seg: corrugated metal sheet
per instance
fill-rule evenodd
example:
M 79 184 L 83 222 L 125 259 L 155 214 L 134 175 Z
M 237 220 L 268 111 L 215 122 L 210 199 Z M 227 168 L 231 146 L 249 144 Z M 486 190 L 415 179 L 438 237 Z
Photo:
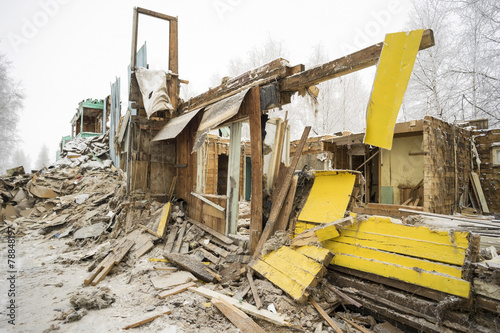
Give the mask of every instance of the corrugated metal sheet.
M 178 136 L 181 131 L 186 127 L 189 122 L 202 108 L 200 108 L 181 115 L 181 116 L 171 119 L 157 134 L 152 141 L 158 141 L 172 139 Z
M 205 140 L 206 136 L 210 130 L 215 129 L 219 125 L 228 120 L 237 114 L 244 98 L 250 88 L 248 88 L 234 95 L 224 99 L 206 107 L 204 113 L 203 117 L 197 131 L 193 151 L 197 151 L 201 146 Z

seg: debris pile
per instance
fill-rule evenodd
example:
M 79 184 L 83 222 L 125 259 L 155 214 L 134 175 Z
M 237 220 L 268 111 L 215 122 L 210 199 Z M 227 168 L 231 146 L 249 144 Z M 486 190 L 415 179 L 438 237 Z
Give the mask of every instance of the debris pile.
M 109 141 L 108 134 L 104 134 L 100 136 L 86 137 L 78 137 L 66 143 L 61 153 L 60 159 L 55 164 L 56 167 L 75 167 L 79 166 L 85 169 L 103 169 L 111 167 L 112 163 L 108 156 L 109 150 Z

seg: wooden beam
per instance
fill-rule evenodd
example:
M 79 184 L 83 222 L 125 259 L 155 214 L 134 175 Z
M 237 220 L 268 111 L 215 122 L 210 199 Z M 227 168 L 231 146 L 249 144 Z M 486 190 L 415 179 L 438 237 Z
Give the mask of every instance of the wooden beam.
M 253 255 L 252 259 L 255 260 L 260 256 L 260 252 L 264 244 L 268 239 L 271 235 L 280 212 L 287 193 L 289 189 L 295 169 L 298 163 L 302 153 L 303 148 L 306 142 L 308 136 L 312 126 L 307 126 L 304 130 L 293 159 L 289 167 L 287 168 L 285 177 L 284 178 L 283 185 L 278 189 L 277 187 L 278 193 L 276 201 L 273 204 L 269 218 L 256 247 Z
M 194 192 L 191 192 L 191 196 L 192 195 L 206 203 L 219 210 L 223 212 L 225 211 L 225 208 L 211 201 L 199 194 Z
M 137 47 L 138 27 L 138 9 L 139 8 L 135 7 L 133 13 L 133 19 L 132 36 L 131 57 L 131 61 L 130 65 L 131 71 L 135 70 L 136 59 L 137 53 Z
M 257 309 L 263 308 L 262 307 L 262 303 L 256 287 L 254 283 L 253 276 L 253 272 L 251 268 L 248 268 L 247 271 L 247 277 L 256 305 Z
M 249 91 L 247 95 L 250 130 L 251 162 L 252 160 L 251 173 L 251 208 L 250 231 L 250 237 L 251 251 L 254 251 L 256 247 L 262 231 L 262 219 L 263 205 L 262 190 L 263 166 L 262 137 L 260 99 L 260 91 L 259 87 L 254 87 Z
M 257 86 L 268 83 L 280 78 L 290 75 L 290 67 L 288 67 L 288 61 L 279 57 L 269 63 L 255 69 L 246 72 L 236 77 L 232 78 L 218 86 L 192 98 L 180 105 L 181 110 L 185 109 L 190 110 L 213 103 L 219 100 L 237 93 L 241 88 L 245 87 L 245 89 L 251 86 Z
M 161 316 L 171 314 L 171 311 L 169 310 L 167 311 L 154 316 L 148 318 L 135 323 L 127 326 L 122 329 L 125 330 L 137 327 L 150 322 Z
M 150 10 L 139 7 L 135 7 L 134 9 L 139 13 L 153 17 L 161 19 L 168 21 L 177 21 L 177 18 L 172 16 Z
M 375 65 L 379 60 L 383 45 L 383 41 L 364 49 L 343 57 L 313 68 L 283 79 L 280 83 L 280 91 L 296 91 L 341 76 L 369 67 Z M 420 46 L 420 50 L 426 49 L 435 45 L 433 31 L 429 29 L 424 30 Z
M 283 208 L 280 213 L 277 221 L 275 231 L 280 230 L 286 230 L 288 225 L 289 219 L 292 211 L 298 180 L 298 175 L 294 175 L 292 179 L 292 184 L 291 184 L 284 204 Z
M 243 333 L 265 333 L 265 331 L 258 325 L 247 315 L 245 313 L 226 301 L 222 298 L 212 298 L 211 301 L 239 330 Z
M 174 21 L 174 19 L 169 20 L 169 70 L 178 75 L 172 75 L 170 80 L 168 81 L 169 95 L 173 108 L 177 110 L 179 99 L 179 82 L 178 53 L 178 22 L 176 17 Z
M 240 172 L 241 144 L 241 134 L 242 122 L 236 122 L 231 124 L 230 131 L 230 138 L 227 183 L 227 198 L 226 231 L 226 235 L 231 234 L 236 234 L 239 209 L 239 194 Z

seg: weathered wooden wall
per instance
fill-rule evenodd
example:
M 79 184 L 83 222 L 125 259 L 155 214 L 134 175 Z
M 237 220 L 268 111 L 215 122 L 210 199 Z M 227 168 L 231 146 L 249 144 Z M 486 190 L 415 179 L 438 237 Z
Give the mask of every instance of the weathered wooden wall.
M 175 144 L 165 141 L 151 142 L 152 138 L 156 135 L 157 131 L 145 126 L 143 126 L 137 117 L 132 123 L 132 154 L 131 159 L 132 167 L 131 171 L 130 188 L 131 192 L 141 190 L 155 196 L 160 200 L 165 200 L 170 188 L 173 178 L 175 175 L 174 169 L 175 159 Z
M 192 120 L 177 137 L 177 173 L 176 196 L 186 201 L 188 206 L 188 216 L 205 224 L 211 228 L 225 234 L 225 211 L 221 212 L 192 195 L 191 192 L 196 192 L 197 160 L 197 152 L 192 152 L 196 132 L 202 117 L 202 112 L 196 116 Z M 203 195 L 209 200 L 225 208 L 226 206 L 226 196 Z
M 458 209 L 458 201 L 461 195 L 467 193 L 469 184 L 469 177 L 471 170 L 471 153 L 470 146 L 471 132 L 462 128 L 457 127 L 427 115 L 424 120 L 423 131 L 424 173 L 424 210 L 434 213 L 445 214 L 451 214 Z
M 481 161 L 480 178 L 481 184 L 490 212 L 500 213 L 500 165 L 494 165 L 493 157 L 492 154 L 493 148 L 500 148 L 500 128 L 487 131 L 474 131 L 476 147 Z
M 297 169 L 301 169 L 307 164 L 311 169 L 316 170 L 328 170 L 328 165 L 332 159 L 333 153 L 324 150 L 324 143 L 320 141 L 331 136 L 322 136 L 320 137 L 312 137 L 308 138 L 304 147 L 302 151 L 302 155 L 297 166 Z M 298 144 L 300 140 L 296 140 L 291 142 L 290 143 L 290 157 L 293 157 L 297 148 Z

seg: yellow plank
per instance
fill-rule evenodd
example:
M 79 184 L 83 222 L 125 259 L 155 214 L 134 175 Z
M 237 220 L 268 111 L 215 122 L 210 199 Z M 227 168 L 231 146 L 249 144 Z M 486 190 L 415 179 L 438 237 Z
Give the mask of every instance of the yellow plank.
M 307 230 L 315 227 L 319 225 L 318 223 L 308 222 L 301 221 L 297 221 L 295 226 L 295 230 L 294 237 Z
M 412 71 L 423 33 L 423 29 L 408 32 L 394 33 L 386 35 L 383 48 L 380 57 L 369 103 L 367 111 L 367 118 L 366 133 L 364 143 L 391 150 L 393 140 L 394 128 L 399 111 Z
M 274 268 L 261 260 L 259 260 L 251 267 L 256 271 L 284 291 L 294 299 L 297 300 L 301 298 L 305 292 L 306 286 L 303 286 L 283 273 Z
M 169 201 L 168 203 L 164 205 L 162 212 L 161 219 L 156 233 L 162 238 L 164 235 L 166 226 L 170 216 L 171 207 L 171 203 Z
M 335 226 L 331 226 L 328 228 L 320 229 L 315 231 L 316 236 L 317 236 L 319 241 L 324 241 L 326 240 L 335 238 L 339 236 L 340 235 Z
M 417 268 L 428 271 L 433 271 L 451 276 L 460 279 L 462 276 L 462 272 L 461 267 L 444 264 L 440 263 L 406 256 L 353 245 L 333 241 L 328 243 L 328 249 L 336 255 L 341 254 L 353 255 L 353 256 L 375 260 L 401 266 L 412 269 Z
M 341 219 L 344 215 L 346 209 L 350 199 L 356 177 L 353 173 L 346 171 L 316 171 L 313 185 L 310 193 L 298 219 L 302 221 L 324 223 L 332 222 Z
M 309 246 L 303 246 L 301 247 L 295 248 L 294 250 L 299 253 L 320 263 L 323 263 L 326 258 L 329 254 L 330 252 L 331 251 L 323 247 Z
M 464 280 L 459 279 L 419 269 L 412 269 L 378 261 L 340 254 L 335 256 L 332 262 L 337 265 L 362 271 L 374 274 L 403 281 L 409 283 L 425 287 L 461 297 L 468 298 L 470 291 L 470 283 Z
M 398 224 L 391 222 L 391 219 L 387 217 L 372 216 L 367 220 L 360 222 L 359 221 L 351 226 L 342 229 L 345 230 L 350 230 L 393 236 L 402 237 L 426 241 L 458 247 L 466 249 L 469 245 L 469 232 L 461 231 L 455 231 L 451 234 L 447 231 L 431 229 L 429 227 Z

